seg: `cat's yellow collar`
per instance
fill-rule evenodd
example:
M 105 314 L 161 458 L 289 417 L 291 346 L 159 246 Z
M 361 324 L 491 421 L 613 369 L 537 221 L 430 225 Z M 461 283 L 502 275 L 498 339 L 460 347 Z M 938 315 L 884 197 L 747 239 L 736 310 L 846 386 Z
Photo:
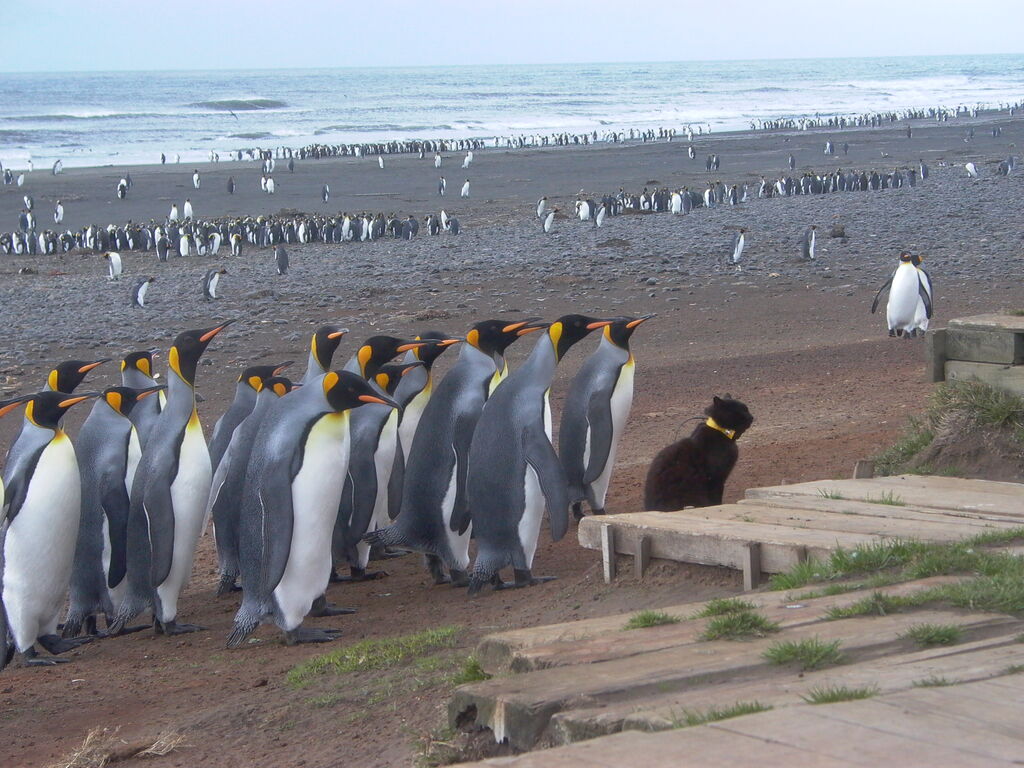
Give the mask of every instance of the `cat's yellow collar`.
M 735 439 L 736 430 L 724 428 L 720 425 L 710 416 L 705 423 L 708 427 L 721 433 L 730 439 Z

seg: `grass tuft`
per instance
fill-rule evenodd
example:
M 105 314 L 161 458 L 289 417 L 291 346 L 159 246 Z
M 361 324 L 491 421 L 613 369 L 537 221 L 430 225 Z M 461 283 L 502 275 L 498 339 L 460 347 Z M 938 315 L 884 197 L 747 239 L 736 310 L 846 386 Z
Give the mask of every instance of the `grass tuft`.
M 833 500 L 842 500 L 846 498 L 844 496 L 839 490 L 824 488 L 819 488 L 818 493 L 822 498 Z
M 910 639 L 922 646 L 927 647 L 942 645 L 952 645 L 957 643 L 961 640 L 963 635 L 961 627 L 954 625 L 945 625 L 925 623 L 909 627 L 900 637 Z
M 929 677 L 914 681 L 912 682 L 913 687 L 941 687 L 953 685 L 956 681 L 952 681 L 947 678 L 933 675 Z
M 879 592 L 875 592 L 868 596 L 848 605 L 842 606 L 834 606 L 826 611 L 826 618 L 832 620 L 844 619 L 865 616 L 884 616 L 910 608 L 916 607 L 936 599 L 931 590 L 923 590 L 910 595 L 894 596 Z
M 810 704 L 817 705 L 870 698 L 878 693 L 877 686 L 854 688 L 843 686 L 822 686 L 811 688 L 806 695 L 802 695 L 803 700 Z
M 780 628 L 779 624 L 770 620 L 761 614 L 750 610 L 745 610 L 735 613 L 728 613 L 712 617 L 700 637 L 705 640 L 713 640 L 724 639 L 733 640 L 757 637 L 764 637 L 771 633 L 777 632 Z
M 894 506 L 906 506 L 905 501 L 891 490 L 882 493 L 877 497 L 868 496 L 863 499 L 864 502 L 879 504 Z
M 756 701 L 750 702 L 738 702 L 730 707 L 722 709 L 716 708 L 700 711 L 683 710 L 679 715 L 672 713 L 672 722 L 674 728 L 690 727 L 723 720 L 744 715 L 768 711 L 772 709 L 772 705 L 766 705 Z
M 839 641 L 825 641 L 816 636 L 795 641 L 782 641 L 774 643 L 762 655 L 770 662 L 777 665 L 797 663 L 803 671 L 812 670 L 841 663 L 843 659 Z
M 376 670 L 392 667 L 411 657 L 418 657 L 433 649 L 453 646 L 460 628 L 456 626 L 446 626 L 413 634 L 396 637 L 362 641 L 326 654 L 316 656 L 292 668 L 287 675 L 287 681 L 292 687 L 301 688 L 320 675 Z
M 482 681 L 490 679 L 493 676 L 485 672 L 480 663 L 474 656 L 469 656 L 463 663 L 461 667 L 451 678 L 451 682 L 456 685 Z
M 681 618 L 660 611 L 648 610 L 644 610 L 632 616 L 626 623 L 623 628 L 625 630 L 632 630 L 657 626 L 679 623 Z
M 718 598 L 710 601 L 698 612 L 694 614 L 693 618 L 705 618 L 754 610 L 757 607 L 751 602 L 736 598 Z

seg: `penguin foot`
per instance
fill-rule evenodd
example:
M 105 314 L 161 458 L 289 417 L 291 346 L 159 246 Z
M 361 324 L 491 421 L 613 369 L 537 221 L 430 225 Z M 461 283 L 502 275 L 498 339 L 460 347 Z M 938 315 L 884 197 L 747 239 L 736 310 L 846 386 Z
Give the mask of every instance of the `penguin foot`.
M 412 552 L 409 550 L 386 547 L 381 552 L 373 551 L 371 554 L 371 559 L 377 559 L 377 560 L 398 558 L 406 556 Z
M 285 644 L 291 646 L 299 644 L 316 643 L 324 643 L 333 641 L 339 638 L 341 634 L 341 630 L 337 629 L 324 629 L 306 628 L 301 626 L 293 630 L 285 632 Z
M 220 597 L 231 592 L 241 591 L 241 587 L 236 584 L 236 574 L 221 574 L 216 591 L 216 596 Z
M 52 657 L 40 658 L 34 648 L 30 648 L 20 655 L 15 666 L 28 667 L 48 667 L 63 663 L 69 663 L 71 659 Z M 55 635 L 50 637 L 56 637 Z
M 315 617 L 324 617 L 353 614 L 357 612 L 355 608 L 343 608 L 327 602 L 326 597 L 322 595 L 313 602 L 310 610 L 309 615 Z
M 576 521 L 582 520 L 585 515 L 583 509 L 582 502 L 576 502 L 572 504 L 571 509 L 573 517 Z
M 495 590 L 508 589 L 517 589 L 537 585 L 551 581 L 556 580 L 558 577 L 548 576 L 534 577 L 529 569 L 522 570 L 518 569 L 514 569 L 514 582 L 501 582 L 494 585 Z
M 463 570 L 455 569 L 450 569 L 450 576 L 449 581 L 452 587 L 460 588 L 469 586 L 470 580 L 468 572 Z
M 61 654 L 93 641 L 95 637 L 89 636 L 66 639 L 54 634 L 41 635 L 37 640 L 49 653 L 56 655 Z
M 592 509 L 592 514 L 595 515 L 606 515 L 606 511 L 603 507 L 599 509 Z
M 165 622 L 161 622 L 158 620 L 154 622 L 154 627 L 157 634 L 163 634 L 169 636 L 181 635 L 200 631 L 204 631 L 208 628 L 199 625 L 189 624 L 179 624 L 173 620 Z
M 387 571 L 366 571 L 366 569 L 351 567 L 349 576 L 339 576 L 336 581 L 343 582 L 361 582 L 365 581 L 378 580 L 390 575 Z
M 889 338 L 890 337 L 896 337 L 897 333 L 894 329 L 890 329 L 888 333 Z
M 435 555 L 429 554 L 425 554 L 424 559 L 425 564 L 433 579 L 435 585 L 442 585 L 450 582 L 452 580 L 445 574 L 442 559 Z

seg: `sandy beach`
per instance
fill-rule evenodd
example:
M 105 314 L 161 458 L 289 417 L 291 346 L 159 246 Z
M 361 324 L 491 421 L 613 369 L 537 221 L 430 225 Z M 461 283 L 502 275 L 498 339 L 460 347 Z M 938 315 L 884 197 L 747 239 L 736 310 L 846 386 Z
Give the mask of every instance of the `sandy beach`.
M 34 171 L 22 187 L 0 186 L 0 230 L 14 230 L 25 193 L 33 196 L 41 229 L 58 198 L 65 204 L 65 226 L 159 220 L 189 197 L 199 218 L 360 211 L 422 215 L 444 209 L 463 223 L 463 234 L 338 245 L 290 245 L 290 274 L 276 276 L 272 251 L 248 247 L 242 257 L 176 258 L 160 265 L 153 254 L 124 253 L 125 276 L 112 283 L 98 254 L 0 257 L 4 337 L 0 350 L 0 395 L 22 393 L 41 383 L 48 365 L 67 358 L 115 358 L 132 349 L 167 346 L 177 332 L 230 317 L 239 321 L 212 344 L 199 371 L 200 412 L 207 436 L 229 401 L 239 369 L 256 361 L 302 360 L 312 328 L 332 320 L 352 329 L 335 360 L 340 367 L 361 339 L 379 332 L 408 334 L 434 327 L 457 334 L 482 317 L 658 314 L 634 336 L 637 394 L 607 506 L 612 513 L 638 510 L 647 463 L 662 446 L 688 431 L 713 394 L 729 393 L 747 402 L 757 421 L 740 443 L 741 460 L 725 494 L 732 501 L 748 486 L 849 475 L 854 462 L 887 447 L 927 399 L 923 340 L 887 339 L 884 314 L 870 315 L 871 300 L 903 249 L 922 254 L 936 284 L 934 327 L 958 316 L 1024 306 L 1024 229 L 1020 222 L 1024 175 L 995 176 L 995 165 L 1024 145 L 1024 117 L 988 116 L 939 124 L 916 120 L 910 140 L 902 123 L 875 130 L 748 132 L 695 137 L 696 160 L 686 157 L 686 141 L 478 152 L 470 169 L 461 169 L 462 153 L 448 155 L 441 170 L 413 155 L 388 156 L 383 170 L 374 158 L 296 161 L 294 174 L 278 160 L 275 196 L 260 192 L 260 165 L 252 162 L 130 167 L 134 185 L 125 201 L 114 196 L 121 167 Z M 370 728 L 287 687 L 282 674 L 315 651 L 278 646 L 271 627 L 259 630 L 260 645 L 230 653 L 222 649 L 236 601 L 212 598 L 216 563 L 210 536 L 201 541 L 193 581 L 182 597 L 182 615 L 211 629 L 173 641 L 144 633 L 82 647 L 71 664 L 45 671 L 9 669 L 0 683 L 0 736 L 11 765 L 45 765 L 81 741 L 87 730 L 117 722 L 127 738 L 171 727 L 186 733 L 189 746 L 160 765 L 334 764 L 341 756 L 368 767 L 411 763 L 416 737 L 437 725 L 444 707 L 443 682 L 393 694 L 375 718 L 389 727 Z M 665 566 L 643 584 L 627 578 L 613 591 L 600 584 L 600 555 L 579 549 L 572 531 L 556 545 L 542 533 L 536 571 L 561 577 L 543 588 L 489 595 L 470 604 L 463 593 L 431 587 L 416 557 L 388 562 L 386 581 L 332 587 L 331 599 L 361 611 L 342 620 L 345 642 L 410 632 L 443 623 L 466 626 L 457 643 L 465 654 L 485 631 L 679 602 L 681 579 L 692 600 L 737 592 L 737 573 Z M 600 229 L 563 215 L 545 236 L 533 210 L 542 194 L 568 214 L 580 189 L 592 196 L 659 187 L 703 189 L 710 180 L 751 186 L 784 173 L 793 153 L 796 171 L 885 170 L 927 162 L 931 178 L 912 188 L 758 200 L 680 215 L 662 214 L 611 216 Z M 590 339 L 569 353 L 551 393 L 556 422 L 568 381 L 594 345 Z M 218 302 L 203 301 L 199 279 L 212 266 L 227 268 Z M 157 276 L 146 309 L 129 307 L 129 289 L 143 275 Z M 798 239 L 812 223 L 819 229 L 817 260 L 800 261 Z M 735 227 L 747 229 L 747 246 L 739 269 L 726 263 Z M 82 386 L 91 391 L 115 383 L 117 365 L 108 362 Z M 18 428 L 17 417 L 0 420 L 0 439 L 6 446 Z M 64 724 L 60 734 L 38 732 L 39 716 Z M 719 172 L 706 174 L 703 159 L 712 152 L 722 158 Z M 86 415 L 84 408 L 68 416 L 71 434 Z M 529 351 L 525 341 L 511 349 L 514 365 Z M 446 198 L 436 196 L 439 173 L 449 180 Z M 974 161 L 982 178 L 970 180 L 962 165 Z M 458 188 L 469 177 L 472 197 L 459 200 Z M 836 142 L 837 156 L 823 155 L 826 138 Z M 841 224 L 847 237 L 828 237 L 833 224 Z M 328 205 L 319 200 L 324 182 L 332 189 Z M 192 188 L 193 167 L 203 176 L 200 190 Z M 225 189 L 230 175 L 238 186 L 233 197 Z M 352 689 L 351 701 L 365 700 L 365 691 Z

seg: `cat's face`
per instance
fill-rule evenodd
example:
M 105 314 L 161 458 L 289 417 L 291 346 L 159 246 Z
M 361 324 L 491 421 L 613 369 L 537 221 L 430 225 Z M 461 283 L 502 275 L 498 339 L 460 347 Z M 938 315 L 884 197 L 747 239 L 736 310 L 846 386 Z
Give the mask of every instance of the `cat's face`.
M 740 401 L 728 397 L 722 398 L 715 396 L 712 405 L 704 412 L 710 416 L 721 426 L 735 431 L 734 439 L 743 434 L 751 425 L 754 419 L 746 405 Z

